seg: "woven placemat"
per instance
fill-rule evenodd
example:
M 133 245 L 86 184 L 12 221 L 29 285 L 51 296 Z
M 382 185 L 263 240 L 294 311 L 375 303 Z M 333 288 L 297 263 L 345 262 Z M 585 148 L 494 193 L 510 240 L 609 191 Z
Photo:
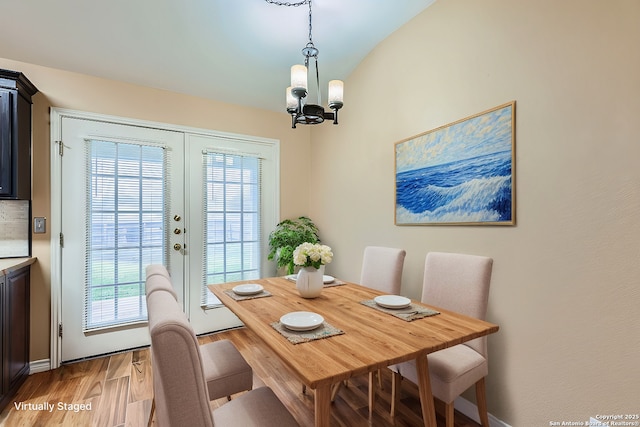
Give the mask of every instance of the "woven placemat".
M 374 300 L 365 300 L 360 302 L 362 304 L 382 312 L 389 314 L 406 321 L 411 321 L 440 314 L 440 312 L 424 307 L 420 306 L 416 304 L 412 304 L 405 308 L 399 309 L 390 309 L 379 306 Z
M 338 279 L 334 279 L 334 281 L 330 283 L 325 283 L 324 286 L 325 288 L 329 287 L 345 285 L 346 283 L 348 283 Z M 286 275 L 288 276 L 284 276 L 284 278 L 294 283 L 296 283 L 297 277 L 297 275 Z
M 310 331 L 293 331 L 288 329 L 278 321 L 271 323 L 271 326 L 293 344 L 297 344 L 330 337 L 343 334 L 345 332 L 325 322 L 322 325 L 315 329 Z
M 235 300 L 239 301 L 244 300 L 253 299 L 257 298 L 268 297 L 272 295 L 271 293 L 265 290 L 264 290 L 259 293 L 250 295 L 239 295 L 232 291 L 234 290 L 226 290 L 223 292 Z
M 329 287 L 345 285 L 347 283 L 338 279 L 335 279 L 333 282 L 329 283 L 325 283 L 324 286 L 325 288 Z

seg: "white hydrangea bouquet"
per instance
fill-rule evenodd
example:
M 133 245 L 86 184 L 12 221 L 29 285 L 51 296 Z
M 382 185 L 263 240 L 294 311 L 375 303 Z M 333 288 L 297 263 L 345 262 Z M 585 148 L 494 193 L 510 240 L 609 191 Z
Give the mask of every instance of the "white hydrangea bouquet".
M 296 247 L 293 253 L 293 260 L 296 265 L 304 267 L 313 267 L 317 269 L 321 266 L 329 263 L 332 261 L 333 255 L 331 248 L 329 246 L 316 243 L 311 243 L 305 242 Z

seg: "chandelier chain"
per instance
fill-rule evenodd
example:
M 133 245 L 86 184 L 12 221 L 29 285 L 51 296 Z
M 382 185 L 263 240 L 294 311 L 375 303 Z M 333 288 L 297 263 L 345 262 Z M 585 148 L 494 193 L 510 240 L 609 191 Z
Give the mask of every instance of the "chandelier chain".
M 301 6 L 307 4 L 309 5 L 309 44 L 313 47 L 312 32 L 312 9 L 311 0 L 305 0 L 297 2 L 285 2 L 274 0 L 265 0 L 267 3 L 277 5 L 277 6 L 296 7 Z
M 303 5 L 308 4 L 312 1 L 311 0 L 307 0 L 296 2 L 284 2 L 273 0 L 265 0 L 267 3 L 277 5 L 279 6 L 296 7 Z
M 313 46 L 312 33 L 312 13 L 311 0 L 308 0 L 309 8 L 309 42 L 311 46 Z

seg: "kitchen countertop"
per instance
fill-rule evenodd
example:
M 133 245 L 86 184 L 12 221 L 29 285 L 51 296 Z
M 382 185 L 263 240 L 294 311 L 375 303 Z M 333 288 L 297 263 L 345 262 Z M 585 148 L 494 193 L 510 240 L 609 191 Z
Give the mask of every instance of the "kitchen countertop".
M 5 275 L 10 273 L 21 268 L 31 265 L 38 259 L 34 257 L 25 257 L 23 258 L 0 258 L 0 275 Z

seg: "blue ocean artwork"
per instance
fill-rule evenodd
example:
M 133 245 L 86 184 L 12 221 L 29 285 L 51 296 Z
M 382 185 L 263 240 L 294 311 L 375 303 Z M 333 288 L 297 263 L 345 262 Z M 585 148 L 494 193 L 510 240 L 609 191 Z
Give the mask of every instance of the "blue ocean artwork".
M 512 163 L 513 158 L 512 103 L 497 109 L 433 131 L 396 145 L 396 224 L 455 223 L 511 223 L 513 218 Z

